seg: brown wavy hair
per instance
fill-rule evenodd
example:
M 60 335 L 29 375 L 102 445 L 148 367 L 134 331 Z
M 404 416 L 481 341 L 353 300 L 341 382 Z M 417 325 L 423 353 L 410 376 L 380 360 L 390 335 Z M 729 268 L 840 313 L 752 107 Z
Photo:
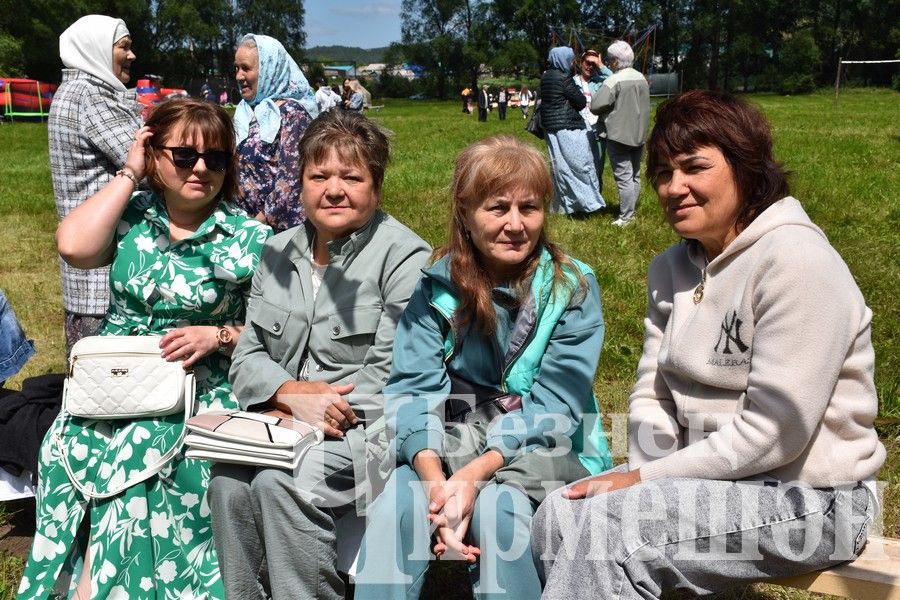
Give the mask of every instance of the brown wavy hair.
M 738 232 L 744 229 L 758 216 L 775 202 L 789 195 L 788 173 L 774 157 L 770 126 L 760 111 L 746 102 L 724 92 L 693 90 L 680 95 L 662 104 L 656 112 L 656 123 L 648 143 L 647 175 L 655 186 L 660 172 L 666 169 L 677 155 L 688 153 L 702 146 L 714 146 L 720 150 L 733 171 L 741 205 L 735 223 Z
M 235 151 L 235 135 L 231 117 L 225 110 L 214 104 L 194 98 L 173 98 L 153 107 L 145 123 L 153 132 L 146 158 L 146 177 L 152 190 L 161 196 L 164 190 L 158 171 L 156 152 L 161 152 L 160 147 L 174 144 L 171 135 L 180 129 L 183 135 L 196 139 L 202 138 L 206 149 L 220 149 L 230 152 L 232 156 L 225 173 L 222 189 L 217 197 L 232 201 L 238 197 L 237 165 Z
M 460 304 L 454 317 L 454 326 L 459 329 L 475 329 L 486 335 L 495 333 L 497 320 L 492 301 L 493 282 L 467 230 L 466 223 L 468 214 L 487 199 L 507 192 L 524 190 L 534 193 L 541 201 L 546 211 L 553 192 L 552 182 L 542 154 L 526 142 L 509 135 L 496 135 L 469 145 L 457 156 L 451 188 L 451 213 L 448 243 L 434 251 L 433 260 L 450 255 L 450 277 L 458 292 Z M 577 275 L 576 291 L 582 294 L 586 287 L 584 277 L 562 250 L 548 240 L 545 223 L 534 251 L 526 259 L 511 283 L 520 299 L 530 292 L 531 279 L 539 263 L 541 248 L 546 248 L 552 257 L 554 272 L 553 294 L 562 286 L 574 287 L 564 270 Z

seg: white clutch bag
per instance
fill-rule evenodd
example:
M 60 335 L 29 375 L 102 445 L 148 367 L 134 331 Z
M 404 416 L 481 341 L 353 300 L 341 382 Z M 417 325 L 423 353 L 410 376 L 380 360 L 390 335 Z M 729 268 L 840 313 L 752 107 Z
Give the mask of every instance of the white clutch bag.
M 275 467 L 291 470 L 295 469 L 309 448 L 323 440 L 323 434 L 320 429 L 304 422 L 263 413 L 238 411 L 211 411 L 193 417 L 187 421 L 187 427 L 190 432 L 185 441 L 189 448 L 185 457 L 212 461 Z
M 183 411 L 185 422 L 193 412 L 195 394 L 194 373 L 185 371 L 181 361 L 169 362 L 162 358 L 159 346 L 160 336 L 92 336 L 83 338 L 73 345 L 63 392 L 62 413 L 65 419 L 71 416 L 99 420 L 149 418 L 171 415 Z M 160 471 L 181 449 L 187 428 L 185 427 L 174 444 L 156 460 L 141 471 L 130 473 L 128 479 L 114 488 L 98 492 L 93 482 L 80 480 L 72 470 L 67 449 L 60 434 L 56 434 L 56 442 L 60 452 L 62 465 L 74 487 L 87 498 L 102 499 L 117 495 L 129 487 L 151 477 Z
M 160 356 L 159 336 L 91 336 L 80 339 L 73 347 L 63 394 L 62 409 L 70 415 L 90 419 L 123 419 L 164 416 L 179 412 L 192 403 L 194 395 L 194 374 L 185 371 L 181 362 L 168 362 Z

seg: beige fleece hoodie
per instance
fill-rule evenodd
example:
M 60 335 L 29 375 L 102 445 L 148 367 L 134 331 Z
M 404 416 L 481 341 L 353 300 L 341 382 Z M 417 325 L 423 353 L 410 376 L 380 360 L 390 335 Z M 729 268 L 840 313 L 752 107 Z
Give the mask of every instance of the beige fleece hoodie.
M 676 477 L 734 480 L 760 476 L 824 487 L 873 477 L 885 459 L 885 450 L 872 426 L 879 406 L 873 380 L 874 354 L 869 331 L 872 315 L 845 263 L 795 199 L 787 196 L 767 209 L 708 265 L 700 246 L 682 241 L 654 259 L 649 270 L 645 343 L 629 410 L 629 467 L 640 467 L 642 480 Z M 703 296 L 696 304 L 693 297 L 706 268 Z

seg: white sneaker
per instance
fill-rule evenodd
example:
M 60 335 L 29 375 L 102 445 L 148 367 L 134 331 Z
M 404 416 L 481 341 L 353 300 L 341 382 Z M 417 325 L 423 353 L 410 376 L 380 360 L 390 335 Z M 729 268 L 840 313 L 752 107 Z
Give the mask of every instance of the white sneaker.
M 627 226 L 631 223 L 633 219 L 628 219 L 618 218 L 612 222 L 612 225 L 618 227 L 623 227 Z

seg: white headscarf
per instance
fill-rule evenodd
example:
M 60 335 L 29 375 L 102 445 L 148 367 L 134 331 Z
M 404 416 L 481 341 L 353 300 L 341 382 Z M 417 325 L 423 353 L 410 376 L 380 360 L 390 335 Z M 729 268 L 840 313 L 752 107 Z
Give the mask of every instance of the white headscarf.
M 80 70 L 95 76 L 119 91 L 125 91 L 126 87 L 116 76 L 113 71 L 113 45 L 122 38 L 130 34 L 123 20 L 101 15 L 86 15 L 75 22 L 60 35 L 60 57 L 65 67 Z

